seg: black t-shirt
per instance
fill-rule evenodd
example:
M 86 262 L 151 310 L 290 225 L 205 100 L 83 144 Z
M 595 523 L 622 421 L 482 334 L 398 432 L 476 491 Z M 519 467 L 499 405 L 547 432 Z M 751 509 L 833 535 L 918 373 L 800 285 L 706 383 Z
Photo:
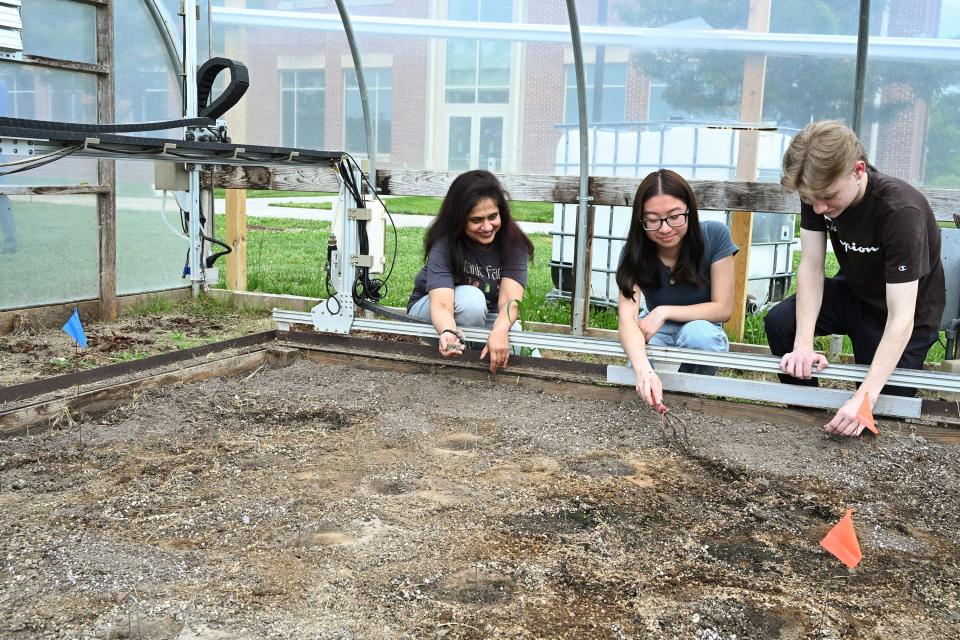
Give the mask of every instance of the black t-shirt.
M 430 249 L 426 263 L 416 277 L 413 291 L 408 301 L 407 309 L 435 288 L 453 288 L 458 285 L 472 285 L 482 290 L 486 296 L 488 312 L 496 312 L 498 303 L 500 282 L 502 277 L 508 277 L 526 287 L 528 255 L 525 247 L 521 244 L 506 250 L 495 244 L 484 246 L 468 243 L 464 251 L 464 262 L 455 269 L 451 263 L 449 244 L 446 238 L 440 238 Z
M 880 173 L 872 166 L 867 166 L 868 180 L 865 194 L 859 203 L 845 210 L 834 221 L 814 213 L 810 205 L 801 204 L 801 228 L 828 233 L 842 273 L 856 296 L 884 318 L 887 312 L 885 285 L 919 281 L 914 327 L 934 330 L 938 328 L 945 303 L 945 279 L 940 257 L 940 230 L 930 206 L 922 194 L 903 180 Z

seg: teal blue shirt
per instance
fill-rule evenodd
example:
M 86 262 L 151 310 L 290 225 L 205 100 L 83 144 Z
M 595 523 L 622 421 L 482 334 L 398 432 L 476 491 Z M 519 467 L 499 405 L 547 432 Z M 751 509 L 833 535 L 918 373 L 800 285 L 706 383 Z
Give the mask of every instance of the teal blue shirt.
M 687 282 L 670 283 L 670 270 L 660 262 L 660 286 L 642 289 L 646 307 L 648 311 L 662 305 L 687 306 L 711 301 L 711 267 L 714 262 L 737 253 L 739 248 L 733 243 L 730 231 L 725 224 L 715 221 L 700 221 L 704 245 L 704 252 L 699 271 L 705 284 L 699 288 Z

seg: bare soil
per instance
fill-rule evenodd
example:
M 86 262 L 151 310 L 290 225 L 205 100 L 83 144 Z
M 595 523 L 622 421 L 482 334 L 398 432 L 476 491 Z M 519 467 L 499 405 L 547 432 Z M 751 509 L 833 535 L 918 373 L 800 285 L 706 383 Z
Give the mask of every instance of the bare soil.
M 147 392 L 125 407 L 50 432 L 0 441 L 0 636 L 12 638 L 696 638 L 950 638 L 960 633 L 958 449 L 912 438 L 908 428 L 876 438 L 840 440 L 795 425 L 734 421 L 675 409 L 678 436 L 662 429 L 659 417 L 640 403 L 586 401 L 518 388 L 506 374 L 479 381 L 451 373 L 402 375 L 300 361 L 285 369 L 263 371 L 248 379 L 223 379 Z M 817 542 L 851 506 L 865 560 L 852 572 L 823 550 Z
M 13 332 L 0 336 L 0 387 L 73 372 L 84 369 L 123 362 L 269 330 L 273 328 L 270 316 L 219 312 L 214 316 L 200 314 L 195 306 L 188 304 L 179 305 L 170 312 L 125 316 L 114 322 L 97 322 L 85 323 L 88 348 L 82 352 L 60 326 L 46 326 L 30 322 L 20 325 Z

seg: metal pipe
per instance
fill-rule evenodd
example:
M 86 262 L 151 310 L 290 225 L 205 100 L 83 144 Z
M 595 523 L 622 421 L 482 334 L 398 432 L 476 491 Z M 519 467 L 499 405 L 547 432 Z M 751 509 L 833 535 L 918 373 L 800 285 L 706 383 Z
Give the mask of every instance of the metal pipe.
M 589 303 L 589 297 L 587 275 L 591 266 L 586 259 L 589 206 L 589 154 L 588 125 L 584 65 L 579 22 L 576 9 L 575 0 L 566 1 L 574 57 L 577 86 L 579 133 L 580 175 L 577 224 L 574 258 L 575 275 L 574 280 L 574 296 L 572 302 L 572 330 L 575 335 L 582 335 L 585 331 L 587 320 L 585 312 Z
M 212 0 L 207 0 L 207 33 L 208 55 L 208 60 L 213 57 L 212 40 Z
M 866 66 L 867 62 L 867 53 L 869 37 L 870 0 L 860 0 L 860 10 L 857 40 L 856 67 L 852 122 L 852 130 L 862 139 L 862 126 L 864 99 Z
M 176 70 L 179 79 L 178 86 L 180 89 L 182 98 L 184 93 L 183 80 L 184 77 L 182 72 L 183 62 L 179 53 L 177 46 L 170 29 L 170 24 L 164 16 L 162 11 L 157 4 L 157 0 L 145 0 L 145 3 L 156 25 L 159 34 L 172 66 Z
M 196 117 L 198 110 L 197 65 L 197 0 L 183 0 L 184 44 L 183 76 L 185 81 L 184 102 L 184 117 L 189 118 Z M 200 236 L 200 172 L 196 165 L 188 165 L 189 231 L 190 246 L 189 255 L 189 263 L 192 293 L 195 298 L 199 295 L 203 269 L 200 258 L 202 240 Z
M 370 183 L 376 187 L 376 142 L 374 135 L 366 85 L 360 54 L 356 41 L 350 17 L 344 4 L 343 0 L 335 0 L 351 53 L 357 78 L 362 107 L 366 142 L 369 165 Z M 357 206 L 362 206 L 359 202 Z

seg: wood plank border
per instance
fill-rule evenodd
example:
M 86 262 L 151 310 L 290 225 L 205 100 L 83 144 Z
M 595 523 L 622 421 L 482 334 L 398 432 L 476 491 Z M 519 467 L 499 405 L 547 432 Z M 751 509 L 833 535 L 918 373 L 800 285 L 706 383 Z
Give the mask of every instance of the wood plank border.
M 33 186 L 0 186 L 0 194 L 11 196 L 18 196 L 25 195 L 29 196 L 38 195 L 48 195 L 52 196 L 61 195 L 82 195 L 110 193 L 110 185 L 55 185 Z
M 14 409 L 0 414 L 0 438 L 26 433 L 32 428 L 42 429 L 57 423 L 61 419 L 69 425 L 73 414 L 89 414 L 109 410 L 131 400 L 137 392 L 169 385 L 200 381 L 216 377 L 241 373 L 257 368 L 267 362 L 268 354 L 266 348 L 256 351 L 183 368 L 102 388 L 60 398 L 50 399 Z
M 770 183 L 693 180 L 691 184 L 701 209 L 752 211 L 791 214 L 799 212 L 800 202 L 797 194 L 783 194 L 778 184 Z M 237 188 L 314 191 L 335 191 L 340 189 L 332 170 L 324 168 L 256 167 L 237 167 L 216 174 L 215 183 L 218 187 Z M 522 174 L 497 174 L 513 199 L 576 205 L 579 185 L 577 176 Z M 400 195 L 443 196 L 458 172 L 436 172 L 393 169 L 379 169 L 377 176 L 377 186 L 381 195 Z M 633 197 L 642 178 L 610 177 L 590 177 L 590 189 L 594 205 L 633 206 Z M 930 204 L 938 220 L 951 221 L 954 213 L 960 212 L 960 189 L 920 188 Z
M 94 64 L 33 55 L 24 55 L 19 62 L 30 65 L 62 70 L 100 75 L 110 75 L 110 67 L 100 64 Z M 98 5 L 98 11 L 108 6 L 109 5 Z

